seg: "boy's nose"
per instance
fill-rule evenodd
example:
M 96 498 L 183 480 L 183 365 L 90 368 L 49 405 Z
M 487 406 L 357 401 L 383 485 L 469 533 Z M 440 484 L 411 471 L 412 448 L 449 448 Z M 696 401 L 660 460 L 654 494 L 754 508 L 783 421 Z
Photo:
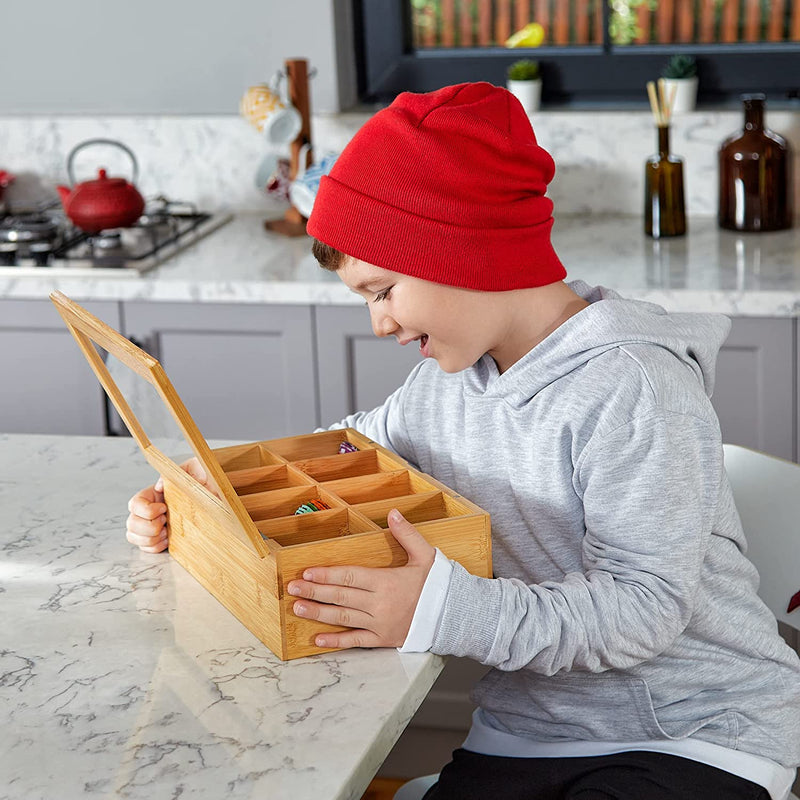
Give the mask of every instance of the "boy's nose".
M 390 315 L 371 310 L 371 321 L 374 334 L 379 337 L 385 337 L 393 334 L 399 327 L 394 319 Z

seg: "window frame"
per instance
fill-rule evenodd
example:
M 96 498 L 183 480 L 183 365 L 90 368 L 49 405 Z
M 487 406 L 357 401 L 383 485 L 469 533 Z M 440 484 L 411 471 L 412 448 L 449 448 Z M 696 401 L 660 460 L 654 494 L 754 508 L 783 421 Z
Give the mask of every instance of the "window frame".
M 647 105 L 645 83 L 659 76 L 670 55 L 683 52 L 697 58 L 699 79 L 698 102 L 700 106 L 722 106 L 736 104 L 743 93 L 764 92 L 771 103 L 795 106 L 800 98 L 800 43 L 684 44 L 612 46 L 606 33 L 603 45 L 507 49 L 502 47 L 437 49 L 412 51 L 409 0 L 354 0 L 359 97 L 366 102 L 388 102 L 401 91 L 430 91 L 445 85 L 470 81 L 486 81 L 504 86 L 506 68 L 512 61 L 525 57 L 535 58 L 541 63 L 543 83 L 542 100 L 546 107 L 621 107 Z M 607 30 L 608 8 L 606 4 L 603 15 Z

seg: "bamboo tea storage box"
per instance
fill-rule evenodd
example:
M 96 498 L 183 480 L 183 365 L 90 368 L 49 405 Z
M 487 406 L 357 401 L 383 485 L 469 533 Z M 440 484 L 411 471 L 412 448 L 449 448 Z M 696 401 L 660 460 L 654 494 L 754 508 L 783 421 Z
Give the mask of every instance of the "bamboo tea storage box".
M 406 562 L 406 554 L 388 530 L 387 513 L 397 507 L 431 543 L 476 575 L 491 577 L 490 519 L 488 513 L 353 429 L 327 431 L 210 450 L 158 361 L 58 291 L 50 296 L 58 310 L 149 463 L 164 477 L 164 493 L 168 508 L 169 553 L 256 636 L 283 660 L 328 651 L 313 644 L 316 633 L 344 629 L 300 618 L 291 613 L 294 598 L 285 591 L 289 581 L 300 577 L 304 568 L 320 565 L 398 566 Z M 199 483 L 151 442 L 109 371 L 95 344 L 107 351 L 155 388 L 195 455 L 218 489 L 218 496 Z M 296 515 L 301 505 L 319 500 L 330 508 Z M 339 453 L 342 441 L 354 447 L 355 451 Z

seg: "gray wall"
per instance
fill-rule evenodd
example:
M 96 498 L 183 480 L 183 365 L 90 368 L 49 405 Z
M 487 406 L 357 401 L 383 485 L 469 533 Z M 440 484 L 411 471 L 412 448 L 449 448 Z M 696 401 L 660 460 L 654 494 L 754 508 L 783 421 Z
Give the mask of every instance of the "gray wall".
M 312 112 L 334 112 L 353 106 L 355 89 L 349 0 L 66 0 L 41 0 L 37 2 L 6 0 L 0 3 L 3 41 L 0 51 L 0 115 L 125 114 L 237 114 L 239 99 L 249 85 L 268 80 L 287 58 L 307 58 L 318 74 L 312 81 Z

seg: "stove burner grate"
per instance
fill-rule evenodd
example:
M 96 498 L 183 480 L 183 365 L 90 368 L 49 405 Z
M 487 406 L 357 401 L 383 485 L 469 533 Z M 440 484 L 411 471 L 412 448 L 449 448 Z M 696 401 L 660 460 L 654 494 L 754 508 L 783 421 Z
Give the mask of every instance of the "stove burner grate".
M 194 204 L 167 200 L 164 196 L 148 200 L 144 213 L 134 225 L 92 233 L 84 232 L 71 223 L 57 201 L 0 216 L 0 275 L 11 274 L 5 268 L 12 268 L 17 276 L 32 268 L 34 274 L 42 267 L 50 268 L 52 273 L 75 275 L 82 269 L 87 274 L 96 268 L 95 274 L 113 275 L 118 272 L 133 275 L 140 274 L 165 261 L 226 223 L 233 217 L 227 213 L 206 213 L 198 211 Z
M 28 214 L 16 215 L 10 214 L 0 220 L 0 242 L 24 244 L 39 242 L 50 242 L 58 237 L 59 229 L 59 222 L 52 217 L 42 214 Z
M 143 226 L 140 222 L 130 228 L 109 230 L 94 234 L 73 230 L 72 234 L 53 250 L 53 259 L 61 259 L 70 258 L 75 251 L 85 244 L 92 260 L 106 265 L 110 262 L 124 263 L 142 261 L 155 255 L 163 249 L 176 243 L 211 218 L 209 213 L 192 212 L 184 214 L 169 214 L 166 218 L 167 224 L 155 225 L 148 219 Z M 117 245 L 121 240 L 123 231 L 128 232 L 137 237 L 136 248 L 125 247 L 124 241 Z

